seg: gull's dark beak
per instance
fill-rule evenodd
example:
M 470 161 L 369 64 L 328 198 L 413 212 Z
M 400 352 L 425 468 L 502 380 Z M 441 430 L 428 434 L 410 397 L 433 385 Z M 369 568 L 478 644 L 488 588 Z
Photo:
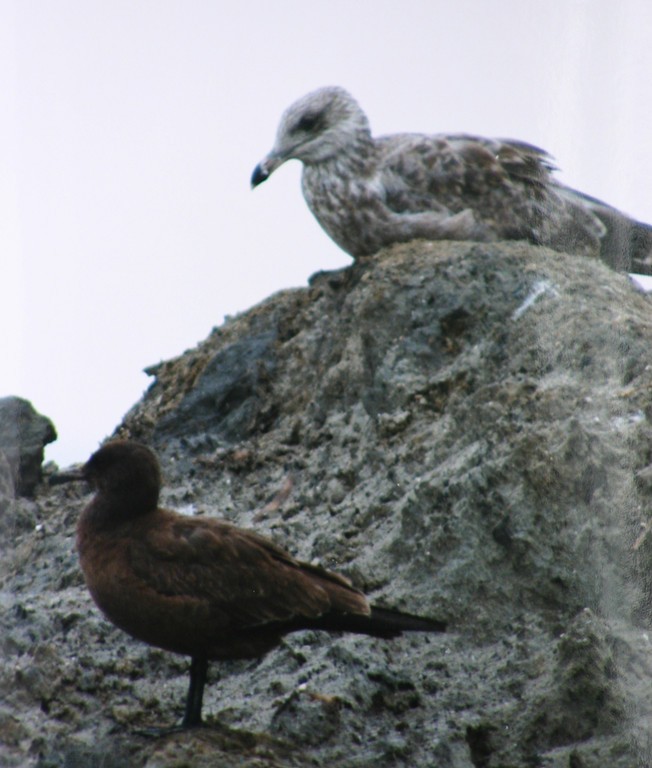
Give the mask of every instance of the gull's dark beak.
M 266 180 L 270 175 L 270 171 L 265 167 L 264 163 L 259 163 L 255 168 L 252 174 L 251 179 L 251 185 L 252 189 L 254 188 Z
M 254 188 L 263 182 L 280 166 L 289 158 L 286 152 L 279 153 L 275 148 L 256 166 L 251 177 L 251 187 Z

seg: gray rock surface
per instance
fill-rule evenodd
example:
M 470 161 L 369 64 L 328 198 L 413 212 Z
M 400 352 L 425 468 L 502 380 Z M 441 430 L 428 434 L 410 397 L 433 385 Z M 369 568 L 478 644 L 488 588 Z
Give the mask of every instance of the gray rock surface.
M 116 432 L 150 443 L 161 456 L 167 484 L 162 502 L 188 514 L 218 515 L 264 532 L 299 556 L 347 574 L 378 603 L 449 620 L 450 632 L 441 636 L 412 635 L 391 642 L 313 632 L 297 633 L 261 661 L 211 664 L 204 708 L 209 728 L 151 740 L 134 729 L 173 723 L 181 717 L 188 661 L 133 641 L 102 618 L 84 588 L 74 549 L 74 525 L 87 490 L 64 485 L 12 503 L 13 548 L 0 564 L 0 745 L 2 765 L 44 768 L 154 766 L 414 766 L 418 768 L 628 768 L 652 764 L 652 651 L 650 639 L 652 461 L 652 300 L 599 262 L 520 244 L 413 243 L 393 248 L 342 271 L 315 275 L 309 288 L 282 292 L 216 329 L 195 349 L 149 370 L 156 380 Z M 290 478 L 292 491 L 281 505 L 268 503 Z
M 54 426 L 48 418 L 39 414 L 27 400 L 13 396 L 0 398 L 0 463 L 9 467 L 13 487 L 11 492 L 26 496 L 32 496 L 41 478 L 41 467 L 44 456 L 44 446 L 56 440 L 57 435 Z M 0 480 L 0 484 L 3 490 L 7 490 L 5 480 Z M 4 478 L 7 473 L 0 468 L 0 475 Z

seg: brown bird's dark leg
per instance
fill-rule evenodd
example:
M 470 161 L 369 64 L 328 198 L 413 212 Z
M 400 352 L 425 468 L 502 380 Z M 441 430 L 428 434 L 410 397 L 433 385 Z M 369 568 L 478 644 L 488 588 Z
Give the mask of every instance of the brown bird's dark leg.
M 207 659 L 199 657 L 193 657 L 191 661 L 190 670 L 190 679 L 185 711 L 182 727 L 187 728 L 198 726 L 202 724 L 202 719 L 201 714 L 204 689 L 207 675 L 208 663 Z

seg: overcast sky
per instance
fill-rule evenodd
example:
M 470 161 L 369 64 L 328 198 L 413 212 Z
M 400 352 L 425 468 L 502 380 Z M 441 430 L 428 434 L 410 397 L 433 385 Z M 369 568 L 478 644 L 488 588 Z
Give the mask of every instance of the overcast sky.
M 289 163 L 253 193 L 248 186 L 252 169 L 272 145 L 280 113 L 292 100 L 321 85 L 340 84 L 352 92 L 369 115 L 373 131 L 467 132 L 526 140 L 554 154 L 565 182 L 652 223 L 649 175 L 652 169 L 652 4 L 647 0 L 399 0 L 330 0 L 326 3 L 289 0 L 231 3 L 209 0 L 0 0 L 0 239 L 2 266 L 0 395 L 19 394 L 54 421 L 60 437 L 46 452 L 62 466 L 86 459 L 138 399 L 150 381 L 141 369 L 193 346 L 227 315 L 242 311 L 282 288 L 305 285 L 311 273 L 351 263 L 314 222 L 301 197 L 299 163 Z

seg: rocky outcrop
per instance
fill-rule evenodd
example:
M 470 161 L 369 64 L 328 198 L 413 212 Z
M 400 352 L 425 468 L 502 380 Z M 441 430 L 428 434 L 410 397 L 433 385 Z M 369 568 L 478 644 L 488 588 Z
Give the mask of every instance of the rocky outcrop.
M 44 456 L 44 446 L 56 440 L 57 435 L 53 425 L 49 419 L 38 413 L 28 401 L 18 397 L 11 396 L 0 398 L 0 473 L 5 480 L 0 482 L 10 496 L 14 493 L 30 497 L 41 479 L 41 467 Z M 2 470 L 3 465 L 8 468 L 8 472 Z
M 181 714 L 188 662 L 131 640 L 100 617 L 85 590 L 73 549 L 73 529 L 85 493 L 68 485 L 41 491 L 35 501 L 19 498 L 12 509 L 15 547 L 2 567 L 2 678 L 0 734 L 8 765 L 62 766 L 85 765 L 414 766 L 452 768 L 635 766 L 651 763 L 652 657 L 649 642 L 652 537 L 647 528 L 652 496 L 652 334 L 649 297 L 596 261 L 520 244 L 414 243 L 395 247 L 340 272 L 316 274 L 308 288 L 282 292 L 215 330 L 198 348 L 149 370 L 156 380 L 116 432 L 151 444 L 162 458 L 167 484 L 163 503 L 191 514 L 217 514 L 270 535 L 297 555 L 348 575 L 377 602 L 449 621 L 447 635 L 405 637 L 392 642 L 300 632 L 260 662 L 212 664 L 204 708 L 210 728 L 151 741 L 133 729 L 174 722 Z M 277 490 L 292 485 L 287 501 L 268 505 Z

